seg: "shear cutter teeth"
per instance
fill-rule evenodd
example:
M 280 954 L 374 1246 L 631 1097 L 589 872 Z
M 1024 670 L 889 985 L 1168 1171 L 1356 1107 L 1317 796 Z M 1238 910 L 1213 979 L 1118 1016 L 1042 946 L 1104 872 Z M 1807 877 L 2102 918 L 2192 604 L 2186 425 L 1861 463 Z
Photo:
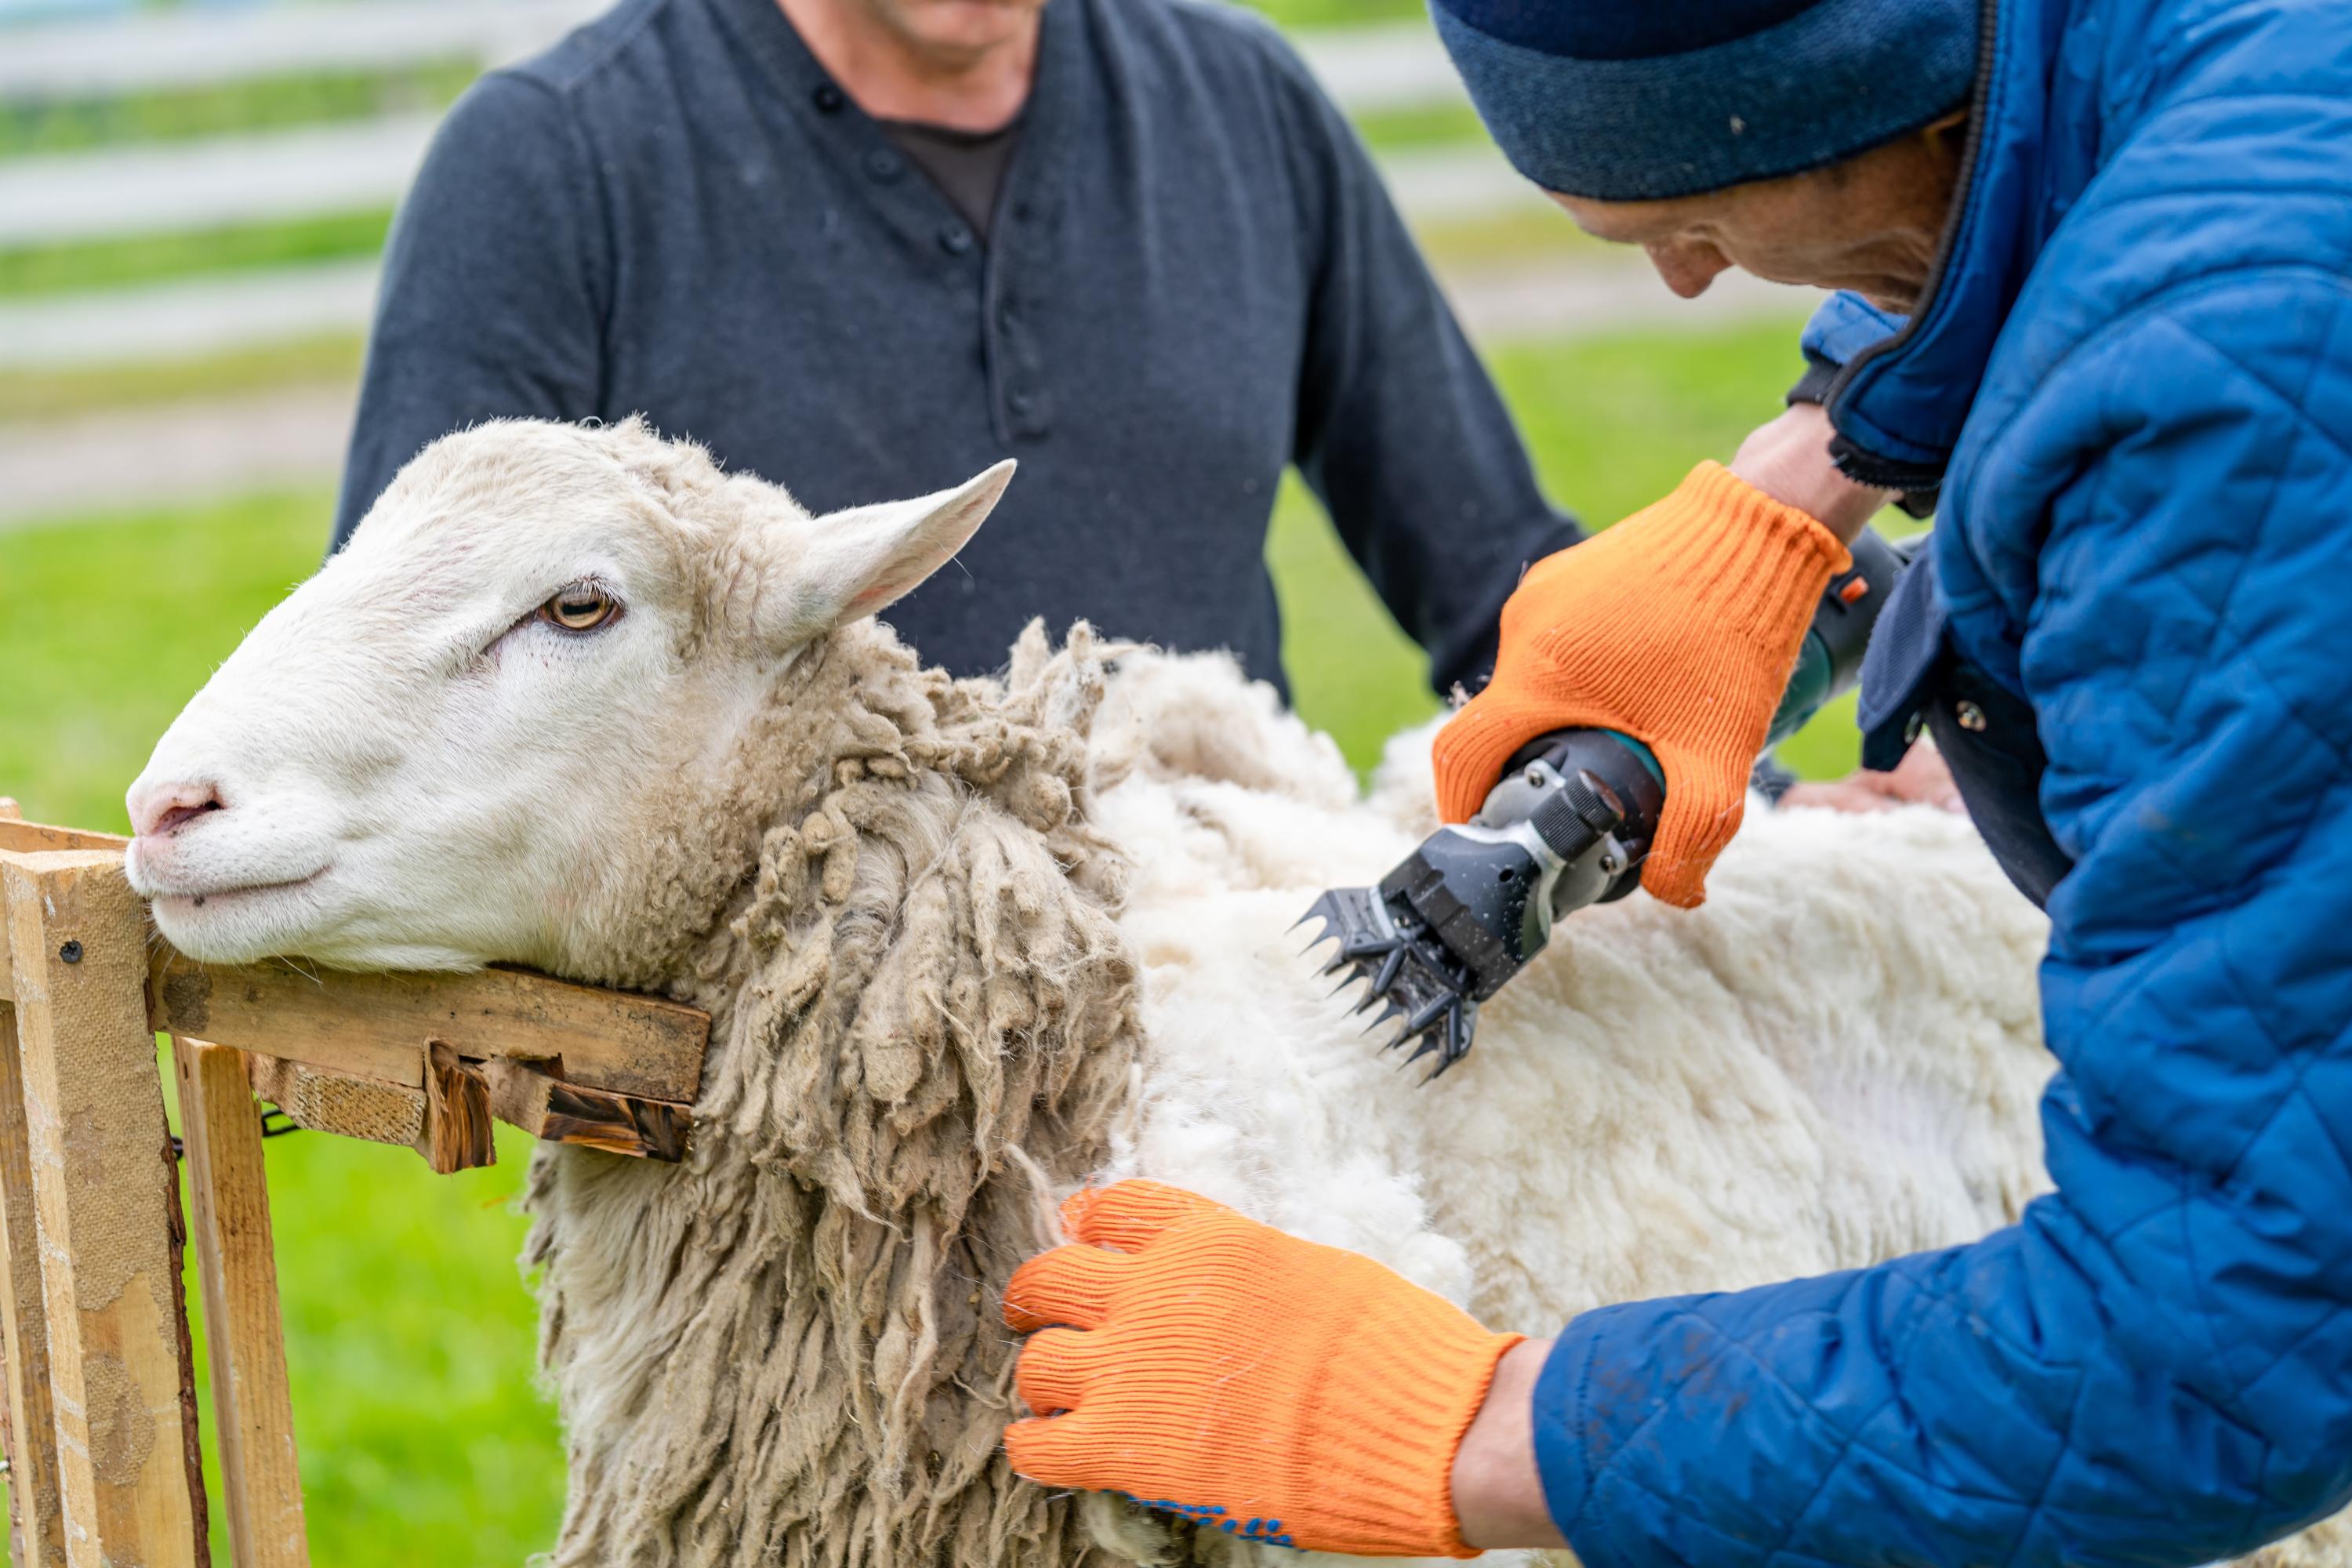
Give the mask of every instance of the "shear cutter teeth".
M 1362 992 L 1349 1010 L 1356 1015 L 1374 1013 L 1363 1030 L 1368 1036 L 1395 1025 L 1379 1048 L 1384 1052 L 1410 1043 L 1415 1047 L 1403 1059 L 1412 1062 L 1434 1054 L 1438 1059 L 1423 1081 L 1446 1070 L 1467 1051 L 1475 1026 L 1475 1005 L 1438 957 L 1423 950 L 1430 939 L 1412 911 L 1398 910 L 1379 889 L 1337 889 L 1324 894 L 1299 922 L 1319 921 L 1319 930 L 1308 945 L 1309 952 L 1328 942 L 1338 945 L 1320 971 L 1325 975 L 1346 973 L 1332 994 L 1335 997 L 1361 982 Z

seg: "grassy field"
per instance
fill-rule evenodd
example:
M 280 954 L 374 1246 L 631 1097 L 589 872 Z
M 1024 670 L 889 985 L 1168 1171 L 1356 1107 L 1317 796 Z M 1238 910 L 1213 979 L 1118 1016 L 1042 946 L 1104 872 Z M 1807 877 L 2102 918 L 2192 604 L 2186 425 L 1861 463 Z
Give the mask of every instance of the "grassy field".
M 524 1141 L 506 1137 L 497 1168 L 441 1180 L 407 1152 L 300 1134 L 269 1143 L 293 1383 L 316 1562 L 341 1568 L 516 1563 L 551 1539 L 562 1473 L 553 1416 L 531 1386 L 531 1307 L 514 1267 L 523 1227 L 510 1207 L 523 1173 Z M 156 735 L 253 621 L 317 563 L 331 499 L 322 490 L 0 533 L 0 792 L 17 795 L 34 817 L 121 829 L 122 790 Z M 1507 352 L 1496 363 L 1555 497 L 1596 524 L 1664 493 L 1697 458 L 1727 455 L 1747 426 L 1776 407 L 1790 365 L 1790 330 L 1773 325 L 1724 337 L 1641 336 Z M 1333 731 L 1360 766 L 1393 730 L 1435 710 L 1417 656 L 1352 572 L 1303 490 L 1285 495 L 1270 547 L 1287 621 L 1287 648 L 1301 710 Z M 1851 763 L 1852 729 L 1832 717 L 1801 740 L 1796 760 L 1817 775 Z

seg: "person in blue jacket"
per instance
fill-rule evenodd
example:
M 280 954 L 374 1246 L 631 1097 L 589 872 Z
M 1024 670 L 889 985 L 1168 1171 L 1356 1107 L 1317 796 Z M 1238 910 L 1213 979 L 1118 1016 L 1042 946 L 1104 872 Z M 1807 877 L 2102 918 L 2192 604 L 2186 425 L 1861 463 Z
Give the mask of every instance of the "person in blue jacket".
M 2291 0 L 1435 0 L 1436 22 L 1492 132 L 1517 164 L 1596 234 L 1641 245 L 1683 294 L 1729 266 L 1839 288 L 1804 339 L 1811 371 L 1728 479 L 1719 468 L 1608 535 L 1538 566 L 1513 601 L 1496 681 L 1440 739 L 1440 790 L 1475 798 L 1513 742 L 1571 700 L 1656 743 L 1698 727 L 1713 696 L 1694 654 L 1758 611 L 1762 587 L 1717 586 L 1676 616 L 1632 616 L 1666 554 L 1740 548 L 1790 562 L 1770 614 L 1795 624 L 1858 521 L 1894 492 L 1937 500 L 1934 544 L 1883 619 L 1864 677 L 1868 757 L 1883 766 L 1929 729 L 2003 866 L 2052 918 L 2042 1003 L 2055 1071 L 2042 1112 L 2053 1192 L 1980 1242 L 1817 1279 L 1589 1311 L 1545 1344 L 1441 1319 L 1411 1286 L 1224 1214 L 1113 1187 L 1076 1245 L 1034 1258 L 1007 1291 L 1008 1317 L 1033 1331 L 1022 1378 L 1045 1403 L 1008 1438 L 1016 1469 L 1050 1483 L 1112 1487 L 1194 1515 L 1245 1505 L 1252 1534 L 1362 1552 L 1446 1552 L 1566 1540 L 1585 1564 L 2192 1564 L 2231 1557 L 2324 1518 L 2352 1499 L 2352 3 Z M 1686 823 L 1676 863 L 1645 880 L 1691 903 L 1716 844 Z M 1733 695 L 1760 733 L 1777 680 Z

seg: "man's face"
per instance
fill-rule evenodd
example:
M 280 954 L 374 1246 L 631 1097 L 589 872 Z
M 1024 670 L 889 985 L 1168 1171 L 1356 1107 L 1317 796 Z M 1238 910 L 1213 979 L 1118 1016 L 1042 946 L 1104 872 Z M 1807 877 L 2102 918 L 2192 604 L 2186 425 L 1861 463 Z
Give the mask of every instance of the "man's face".
M 1017 38 L 1033 27 L 1046 0 L 856 0 L 891 30 L 908 41 L 920 55 L 947 58 L 984 55 Z
M 1683 298 L 1696 298 L 1719 273 L 1736 266 L 1768 280 L 1855 291 L 1885 310 L 1906 314 L 1920 301 L 1957 185 L 1961 137 L 1957 118 L 1824 170 L 1664 201 L 1607 202 L 1554 194 L 1553 199 L 1583 228 L 1601 239 L 1641 246 L 1667 286 Z

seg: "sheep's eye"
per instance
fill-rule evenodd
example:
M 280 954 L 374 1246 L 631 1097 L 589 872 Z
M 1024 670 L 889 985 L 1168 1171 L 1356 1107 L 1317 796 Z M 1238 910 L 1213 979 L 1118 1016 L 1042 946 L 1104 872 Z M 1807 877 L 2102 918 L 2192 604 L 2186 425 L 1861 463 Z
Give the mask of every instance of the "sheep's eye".
M 620 603 L 604 589 L 593 584 L 582 583 L 565 586 L 539 608 L 539 618 L 570 633 L 592 631 L 612 621 L 619 614 Z

